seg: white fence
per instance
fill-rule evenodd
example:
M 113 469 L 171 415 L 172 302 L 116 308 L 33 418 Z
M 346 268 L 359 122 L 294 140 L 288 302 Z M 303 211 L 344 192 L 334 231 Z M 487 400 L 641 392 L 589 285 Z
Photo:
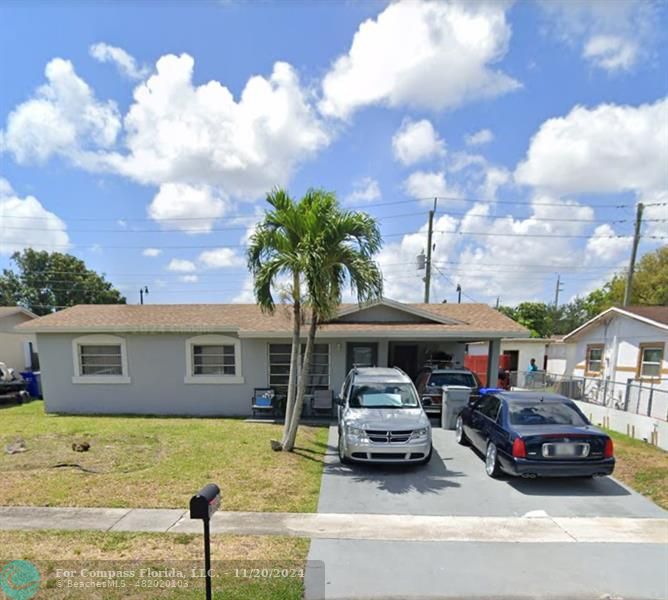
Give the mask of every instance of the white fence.
M 599 378 L 557 375 L 542 371 L 538 371 L 531 373 L 515 372 L 511 373 L 510 380 L 511 386 L 526 389 L 536 389 L 549 391 L 561 394 L 575 400 L 658 419 L 668 422 L 668 390 L 659 388 L 656 383 L 645 383 L 630 379 L 625 383 L 621 383 Z

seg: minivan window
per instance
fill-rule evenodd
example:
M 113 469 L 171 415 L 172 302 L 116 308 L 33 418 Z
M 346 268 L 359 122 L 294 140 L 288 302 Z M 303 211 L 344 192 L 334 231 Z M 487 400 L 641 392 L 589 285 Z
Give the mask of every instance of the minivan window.
M 404 383 L 389 384 L 371 383 L 354 385 L 351 394 L 349 404 L 350 408 L 417 408 L 419 405 L 417 397 L 412 384 Z
M 535 425 L 567 425 L 582 426 L 588 424 L 586 418 L 578 411 L 576 407 L 568 403 L 546 402 L 538 402 L 532 403 L 522 402 L 522 403 L 509 403 L 509 418 L 511 424 L 528 426 Z

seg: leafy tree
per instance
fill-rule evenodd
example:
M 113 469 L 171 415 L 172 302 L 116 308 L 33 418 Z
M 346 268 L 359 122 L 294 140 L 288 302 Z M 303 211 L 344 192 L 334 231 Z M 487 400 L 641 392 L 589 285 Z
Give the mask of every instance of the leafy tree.
M 276 189 L 266 197 L 271 207 L 251 238 L 248 253 L 248 265 L 254 277 L 254 291 L 258 304 L 265 310 L 273 312 L 276 304 L 272 292 L 272 287 L 280 276 L 286 275 L 293 281 L 287 292 L 292 301 L 293 337 L 284 433 L 280 445 L 283 450 L 293 450 L 310 367 L 310 362 L 318 323 L 332 315 L 340 300 L 343 286 L 348 280 L 362 302 L 381 295 L 382 277 L 372 258 L 380 247 L 381 239 L 377 223 L 365 213 L 341 211 L 334 194 L 319 190 L 311 190 L 297 203 L 284 190 Z M 307 343 L 301 365 L 299 354 L 301 325 L 304 314 L 302 302 L 307 306 L 310 319 Z
M 554 315 L 551 307 L 541 302 L 523 302 L 514 307 L 509 307 L 503 306 L 498 309 L 503 313 L 528 329 L 531 333 L 531 337 L 548 337 L 551 333 L 554 320 Z
M 77 304 L 122 304 L 127 301 L 103 276 L 87 268 L 83 261 L 71 255 L 56 252 L 52 253 L 27 249 L 22 252 L 16 252 L 10 257 L 17 269 L 4 269 L 0 279 L 0 305 L 21 305 L 39 315 L 49 314 L 61 308 L 73 306 Z

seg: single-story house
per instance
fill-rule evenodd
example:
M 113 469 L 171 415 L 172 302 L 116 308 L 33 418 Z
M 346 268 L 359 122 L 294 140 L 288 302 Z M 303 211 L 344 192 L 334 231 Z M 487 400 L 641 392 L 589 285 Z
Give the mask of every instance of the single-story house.
M 621 308 L 613 307 L 605 311 L 565 336 L 562 341 L 567 345 L 567 373 L 577 376 L 600 378 L 620 384 L 626 384 L 629 380 L 648 383 L 659 389 L 668 389 L 668 363 L 666 355 L 666 346 L 668 342 L 668 306 L 632 306 Z
M 22 307 L 16 306 L 0 306 L 0 361 L 18 372 L 33 368 L 38 369 L 37 360 L 37 345 L 35 333 L 15 331 L 16 326 L 39 318 L 34 313 Z
M 36 334 L 40 349 L 42 380 L 47 412 L 209 415 L 249 415 L 254 387 L 273 387 L 279 394 L 287 387 L 291 342 L 291 306 L 281 305 L 270 315 L 254 304 L 192 304 L 188 305 L 80 305 L 45 316 L 20 326 L 20 331 Z M 453 364 L 463 364 L 466 343 L 483 340 L 490 342 L 490 372 L 497 373 L 500 339 L 511 337 L 528 337 L 526 329 L 485 304 L 407 304 L 385 299 L 369 305 L 342 305 L 333 319 L 319 326 L 308 393 L 318 389 L 338 390 L 352 364 L 397 366 L 413 376 L 434 354 L 450 356 Z

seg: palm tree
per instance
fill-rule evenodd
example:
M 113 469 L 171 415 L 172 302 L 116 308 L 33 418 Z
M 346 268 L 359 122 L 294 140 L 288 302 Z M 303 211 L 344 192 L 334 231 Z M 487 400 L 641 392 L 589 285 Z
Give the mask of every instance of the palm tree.
M 281 447 L 285 444 L 294 406 L 297 380 L 300 339 L 301 311 L 301 295 L 300 286 L 302 263 L 300 252 L 300 244 L 304 231 L 299 205 L 283 190 L 277 188 L 268 194 L 266 199 L 272 210 L 266 211 L 264 218 L 250 239 L 248 253 L 248 267 L 254 277 L 254 295 L 262 310 L 273 313 L 276 305 L 271 289 L 280 275 L 287 275 L 293 279 L 290 291 L 293 311 L 292 320 L 293 325 L 291 354 L 286 406 L 286 423 Z
M 381 237 L 376 221 L 367 214 L 341 210 L 333 193 L 311 189 L 297 204 L 282 190 L 276 189 L 266 197 L 273 210 L 267 212 L 251 239 L 248 254 L 248 265 L 254 277 L 254 291 L 258 303 L 263 309 L 271 312 L 276 310 L 271 288 L 278 277 L 286 274 L 292 277 L 293 323 L 292 348 L 284 433 L 280 447 L 291 452 L 294 447 L 306 386 L 310 371 L 310 363 L 318 324 L 332 316 L 339 304 L 344 285 L 349 282 L 359 301 L 364 302 L 379 297 L 382 292 L 382 274 L 372 259 L 381 246 Z M 302 365 L 299 360 L 300 338 L 300 327 L 302 319 L 301 296 L 302 280 L 306 285 L 306 299 L 310 315 L 309 332 Z
M 306 295 L 310 311 L 309 331 L 293 410 L 283 449 L 293 450 L 311 366 L 311 359 L 318 325 L 334 315 L 341 301 L 343 289 L 348 283 L 360 304 L 379 298 L 382 294 L 382 273 L 372 258 L 380 249 L 382 241 L 377 222 L 366 213 L 341 210 L 334 194 L 320 190 L 311 190 L 302 200 L 306 225 L 303 243 L 303 254 L 302 270 L 307 288 Z

